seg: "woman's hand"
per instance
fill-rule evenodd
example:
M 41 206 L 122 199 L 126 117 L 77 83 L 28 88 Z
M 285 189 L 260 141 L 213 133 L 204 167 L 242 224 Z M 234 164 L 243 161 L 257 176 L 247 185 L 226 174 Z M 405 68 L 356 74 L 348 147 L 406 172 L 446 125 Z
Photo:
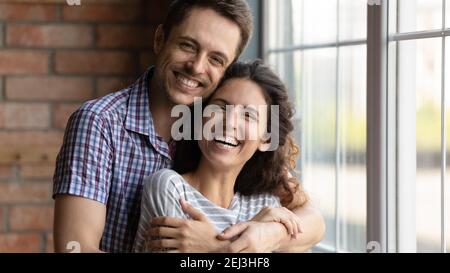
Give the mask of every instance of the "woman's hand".
M 230 252 L 251 252 L 249 253 L 270 252 L 279 249 L 281 242 L 286 241 L 286 230 L 292 241 L 298 239 L 298 234 L 303 232 L 301 221 L 297 215 L 285 208 L 277 208 L 267 207 L 263 209 L 249 221 L 236 224 L 224 230 L 224 232 L 217 237 L 222 240 L 232 240 L 232 242 L 226 249 Z
M 217 240 L 217 233 L 213 225 L 206 216 L 199 211 L 195 209 L 189 204 L 183 200 L 180 201 L 183 211 L 193 218 L 188 220 L 170 217 L 166 217 L 154 218 L 151 223 L 152 227 L 147 234 L 148 241 L 146 242 L 147 248 L 157 251 L 163 249 L 170 249 L 172 250 L 167 252 L 181 252 L 185 253 L 198 252 L 206 253 L 207 252 L 219 252 L 230 242 L 226 241 Z M 157 237 L 160 239 L 150 239 L 153 237 Z
M 246 221 L 248 222 L 242 222 L 228 228 L 220 235 L 218 237 L 223 240 L 228 240 L 238 236 L 229 245 L 224 247 L 224 252 L 237 253 L 267 253 L 275 251 L 279 248 L 281 243 L 286 236 L 286 230 L 282 223 L 268 222 Z
M 294 213 L 288 209 L 284 207 L 272 208 L 274 207 L 266 207 L 260 211 L 257 215 L 252 218 L 252 221 L 265 222 L 276 222 L 280 223 L 284 225 L 288 233 L 292 238 L 297 239 L 299 234 L 303 233 L 303 229 L 301 221 L 299 217 Z

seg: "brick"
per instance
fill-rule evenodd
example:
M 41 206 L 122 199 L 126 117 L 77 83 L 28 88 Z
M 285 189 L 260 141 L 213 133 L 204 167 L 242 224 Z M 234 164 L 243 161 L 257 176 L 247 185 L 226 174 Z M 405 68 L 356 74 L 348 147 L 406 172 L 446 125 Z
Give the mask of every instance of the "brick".
M 0 129 L 3 129 L 5 125 L 4 126 L 5 114 L 5 110 L 3 106 L 2 108 L 3 104 L 4 103 L 0 103 Z
M 40 251 L 41 242 L 41 238 L 40 234 L 36 233 L 32 233 L 28 234 L 0 234 L 0 253 L 6 253 L 10 252 L 15 253 L 36 253 Z
M 96 87 L 97 93 L 97 97 L 101 97 L 113 92 L 118 91 L 128 86 L 133 83 L 136 79 L 132 77 L 128 78 L 112 77 L 109 77 L 105 78 L 98 78 Z
M 25 145 L 39 146 L 44 145 L 49 146 L 52 144 L 61 145 L 63 137 L 63 133 L 56 131 L 50 131 L 46 132 L 40 131 L 13 132 L 5 132 L 0 131 L 0 141 L 3 145 L 0 148 L 4 148 L 4 146 Z
M 4 99 L 3 88 L 4 90 L 3 86 L 4 88 L 3 84 L 4 82 L 3 77 L 0 76 L 0 101 Z
M 0 164 L 55 164 L 57 155 L 60 149 L 59 141 L 48 145 L 35 145 L 27 143 L 21 145 L 15 144 L 17 145 L 6 146 L 0 148 Z M 26 135 L 26 132 L 22 133 Z
M 17 206 L 9 208 L 8 218 L 9 229 L 12 231 L 21 231 L 44 230 L 51 230 L 53 225 L 53 206 Z
M 97 27 L 97 38 L 98 36 L 97 46 L 101 48 L 151 48 L 153 43 L 155 29 L 151 27 L 147 26 L 115 26 L 107 25 Z
M 0 50 L 0 75 L 34 74 L 44 74 L 48 72 L 49 64 L 49 52 L 26 50 L 18 50 L 9 49 L 5 50 Z
M 79 48 L 91 46 L 93 43 L 93 31 L 91 27 L 82 25 L 42 25 L 20 24 L 15 24 L 11 25 L 8 25 L 6 33 L 6 44 L 9 46 L 38 47 L 48 47 L 52 48 L 56 47 L 73 48 Z
M 0 20 L 9 21 L 24 21 L 22 20 L 31 21 L 51 21 L 56 20 L 57 16 L 57 6 L 53 5 L 25 4 L 6 4 L 0 3 Z
M 20 166 L 20 176 L 24 179 L 45 179 L 50 180 L 53 176 L 55 169 L 55 165 L 53 164 L 34 164 L 32 165 L 24 165 Z
M 0 183 L 0 204 L 8 204 L 15 203 L 13 204 L 22 203 L 48 203 L 51 199 L 51 192 L 52 192 L 50 183 Z
M 59 152 L 63 139 L 63 132 L 55 131 L 41 132 L 43 131 L 32 131 L 10 132 L 0 131 L 0 151 L 0 164 L 6 165 L 19 164 L 47 164 L 51 165 L 55 163 L 57 153 Z
M 64 6 L 62 12 L 63 20 L 67 21 L 80 22 L 131 22 L 139 20 L 142 16 L 142 11 L 140 5 L 113 4 L 111 5 L 84 5 L 77 7 Z
M 47 234 L 46 236 L 46 240 L 45 253 L 54 253 L 54 238 L 53 234 Z
M 55 68 L 58 73 L 65 73 L 94 75 L 106 75 L 111 74 L 115 75 L 120 74 L 134 74 L 135 70 L 134 62 L 132 54 L 125 52 L 106 52 L 84 51 L 68 51 L 64 52 L 57 52 L 55 58 Z
M 9 178 L 13 176 L 13 167 L 10 165 L 0 165 L 0 179 L 5 179 Z
M 167 13 L 169 4 L 171 2 L 167 1 L 145 1 L 144 11 L 145 17 L 145 19 L 149 22 L 157 24 L 162 23 Z
M 80 106 L 80 104 L 59 104 L 54 106 L 53 113 L 53 127 L 59 129 L 65 129 L 66 126 L 69 118 Z
M 50 124 L 50 109 L 48 104 L 37 104 L 15 103 L 2 103 L 0 107 L 4 108 L 4 127 L 8 129 L 45 129 L 49 128 Z
M 3 47 L 4 45 L 4 26 L 1 22 L 0 24 L 0 47 Z
M 84 101 L 93 98 L 93 86 L 91 78 L 77 77 L 61 77 L 51 76 L 49 77 L 7 77 L 5 85 L 5 97 L 9 100 L 32 101 Z
M 4 100 L 4 91 L 3 93 L 4 89 L 4 84 L 3 84 L 4 82 L 3 77 L 0 76 L 0 101 L 3 100 Z
M 5 213 L 5 209 L 1 207 L 0 208 L 0 232 L 4 232 L 6 230 L 5 228 L 6 224 Z

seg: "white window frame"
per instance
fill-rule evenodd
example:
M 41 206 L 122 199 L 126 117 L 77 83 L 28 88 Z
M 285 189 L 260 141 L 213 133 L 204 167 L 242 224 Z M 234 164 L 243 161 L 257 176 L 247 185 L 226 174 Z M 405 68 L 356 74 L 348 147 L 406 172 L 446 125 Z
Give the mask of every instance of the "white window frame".
M 336 42 L 330 43 L 312 44 L 273 49 L 268 47 L 267 37 L 262 36 L 262 50 L 264 58 L 267 62 L 269 53 L 284 52 L 332 47 L 337 49 L 337 63 L 339 59 L 339 49 L 343 46 L 367 44 L 367 149 L 366 154 L 367 186 L 367 243 L 368 247 L 376 245 L 381 252 L 416 252 L 415 207 L 416 153 L 416 139 L 410 136 L 415 136 L 416 130 L 416 106 L 415 97 L 398 91 L 396 81 L 400 75 L 399 67 L 395 56 L 389 56 L 389 47 L 391 42 L 396 41 L 442 37 L 442 70 L 441 143 L 441 252 L 446 252 L 447 235 L 446 230 L 446 221 L 447 205 L 445 199 L 446 146 L 445 137 L 445 72 L 445 38 L 450 36 L 450 29 L 445 29 L 446 5 L 450 5 L 450 0 L 442 0 L 442 29 L 430 31 L 418 31 L 409 33 L 389 34 L 389 20 L 397 18 L 389 18 L 389 0 L 368 0 L 367 21 L 367 40 L 352 40 L 340 42 L 337 32 Z M 335 247 L 320 243 L 316 248 L 318 252 L 346 252 L 340 249 L 339 234 L 339 196 L 336 194 L 336 237 Z M 263 18 L 268 18 L 267 1 L 263 1 Z M 336 145 L 336 173 L 339 168 L 339 145 Z M 339 191 L 339 176 L 337 173 L 335 184 L 337 194 Z M 267 30 L 267 20 L 262 19 L 262 30 Z M 337 20 L 339 25 L 339 0 L 337 0 Z M 339 143 L 339 130 L 336 129 L 336 143 Z M 339 84 L 336 84 L 336 94 L 339 99 Z M 339 72 L 337 64 L 336 75 L 338 81 Z M 388 69 L 392 66 L 396 67 L 395 72 Z

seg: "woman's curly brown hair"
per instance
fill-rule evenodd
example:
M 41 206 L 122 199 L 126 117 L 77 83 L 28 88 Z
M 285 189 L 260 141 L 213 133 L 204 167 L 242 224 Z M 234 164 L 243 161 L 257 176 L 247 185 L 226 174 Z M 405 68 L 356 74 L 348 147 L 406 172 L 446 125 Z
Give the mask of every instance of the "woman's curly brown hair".
M 268 132 L 272 135 L 276 134 L 279 139 L 279 144 L 278 148 L 272 151 L 262 152 L 258 150 L 246 163 L 237 178 L 235 185 L 234 191 L 246 196 L 256 194 L 269 193 L 277 195 L 280 199 L 283 206 L 290 208 L 301 206 L 308 201 L 308 196 L 304 191 L 299 181 L 291 174 L 295 172 L 296 158 L 299 153 L 299 149 L 292 136 L 293 128 L 292 119 L 294 114 L 293 107 L 289 101 L 287 88 L 276 74 L 259 60 L 247 63 L 237 62 L 230 66 L 218 87 L 219 89 L 224 82 L 230 79 L 238 78 L 247 79 L 259 85 L 263 91 L 268 105 L 275 105 L 279 107 L 279 132 L 270 132 L 271 124 L 271 118 L 268 119 Z M 196 169 L 200 160 L 201 154 L 197 141 L 188 141 L 184 140 L 177 143 L 176 153 L 174 163 L 174 170 L 182 174 L 192 171 Z M 271 115 L 270 106 L 269 108 L 269 118 Z

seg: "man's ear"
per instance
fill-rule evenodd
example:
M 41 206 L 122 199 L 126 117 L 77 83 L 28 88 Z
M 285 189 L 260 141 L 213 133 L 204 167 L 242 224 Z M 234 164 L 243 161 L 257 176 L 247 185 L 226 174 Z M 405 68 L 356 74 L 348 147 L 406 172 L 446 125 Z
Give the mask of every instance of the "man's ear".
M 265 152 L 269 150 L 271 146 L 271 142 L 269 138 L 268 140 L 266 140 L 260 143 L 258 147 L 258 150 L 262 152 Z
M 156 30 L 155 32 L 154 45 L 154 52 L 156 55 L 160 53 L 163 47 L 165 40 L 165 38 L 163 26 L 161 23 Z

